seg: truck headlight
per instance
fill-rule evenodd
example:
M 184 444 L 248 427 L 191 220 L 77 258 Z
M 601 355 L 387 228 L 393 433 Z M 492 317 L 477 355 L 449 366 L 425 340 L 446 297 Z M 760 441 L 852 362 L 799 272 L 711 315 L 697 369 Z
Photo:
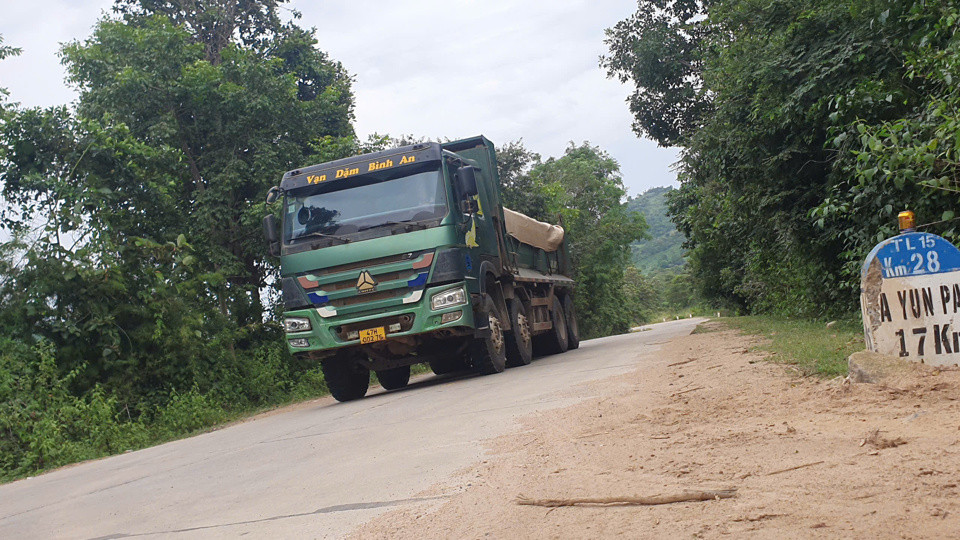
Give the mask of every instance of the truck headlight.
M 312 329 L 312 326 L 308 318 L 296 317 L 289 317 L 284 319 L 284 325 L 286 333 L 294 333 L 308 331 Z
M 435 294 L 431 296 L 431 310 L 438 310 L 455 306 L 461 305 L 466 303 L 466 294 L 463 287 L 457 287 L 459 288 L 452 289 Z

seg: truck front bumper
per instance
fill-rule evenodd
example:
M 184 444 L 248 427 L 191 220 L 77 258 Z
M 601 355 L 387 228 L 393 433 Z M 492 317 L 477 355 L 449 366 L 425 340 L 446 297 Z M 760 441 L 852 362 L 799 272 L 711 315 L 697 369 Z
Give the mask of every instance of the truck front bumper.
M 307 331 L 286 333 L 289 352 L 296 354 L 324 352 L 361 345 L 360 331 L 383 328 L 384 341 L 401 337 L 432 333 L 442 330 L 471 330 L 475 328 L 474 317 L 466 282 L 459 283 L 426 288 L 422 297 L 418 302 L 390 308 L 382 308 L 357 316 L 322 317 L 316 308 L 288 311 L 283 315 L 287 318 L 305 318 L 310 321 L 311 329 Z M 431 298 L 436 294 L 455 289 L 460 287 L 465 291 L 465 303 L 436 310 L 431 310 Z M 446 314 L 448 323 L 443 321 Z

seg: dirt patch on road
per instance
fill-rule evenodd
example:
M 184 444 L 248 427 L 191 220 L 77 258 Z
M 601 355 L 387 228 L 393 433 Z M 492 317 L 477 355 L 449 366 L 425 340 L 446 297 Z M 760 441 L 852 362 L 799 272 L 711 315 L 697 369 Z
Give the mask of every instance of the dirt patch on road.
M 841 383 L 800 377 L 787 366 L 766 363 L 752 348 L 756 340 L 710 323 L 708 330 L 667 344 L 636 372 L 591 384 L 602 397 L 568 408 L 533 415 L 522 420 L 522 431 L 490 441 L 489 459 L 421 495 L 454 494 L 440 505 L 412 507 L 385 514 L 354 533 L 357 538 L 577 538 L 621 536 L 640 538 L 719 537 L 930 538 L 957 537 L 960 524 L 960 373 L 917 366 L 882 385 Z M 737 490 L 733 498 L 648 506 L 564 506 L 553 508 L 516 504 L 520 495 L 531 499 L 628 498 L 677 495 L 694 490 L 732 490 Z

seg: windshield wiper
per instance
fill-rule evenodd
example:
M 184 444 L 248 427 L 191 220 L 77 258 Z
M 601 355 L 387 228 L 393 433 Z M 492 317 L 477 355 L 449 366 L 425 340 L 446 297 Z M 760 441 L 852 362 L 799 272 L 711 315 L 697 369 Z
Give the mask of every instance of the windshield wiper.
M 341 236 L 334 235 L 317 232 L 312 232 L 300 236 L 296 239 L 301 239 L 311 237 L 316 237 L 332 239 L 337 240 L 344 244 L 350 243 L 352 240 L 348 238 Z
M 427 228 L 427 226 L 421 222 L 403 221 L 385 221 L 380 223 L 359 229 L 363 231 L 385 226 L 395 226 L 399 225 L 404 227 L 407 230 L 404 232 L 408 232 L 412 230 L 422 230 Z

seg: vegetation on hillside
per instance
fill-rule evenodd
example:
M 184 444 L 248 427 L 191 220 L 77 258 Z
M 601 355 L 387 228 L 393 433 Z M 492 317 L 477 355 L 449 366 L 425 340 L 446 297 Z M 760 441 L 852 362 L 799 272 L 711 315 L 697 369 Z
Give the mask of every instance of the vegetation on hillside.
M 648 237 L 631 243 L 633 265 L 641 271 L 648 274 L 655 274 L 663 271 L 680 272 L 686 265 L 683 246 L 684 238 L 670 219 L 668 212 L 668 195 L 675 190 L 670 187 L 654 187 L 634 198 L 627 198 L 627 210 L 643 214 L 649 228 Z
M 960 180 L 957 151 L 960 64 L 957 3 L 944 1 L 832 0 L 639 0 L 637 13 L 607 31 L 609 54 L 600 61 L 610 76 L 636 87 L 629 101 L 636 132 L 667 146 L 681 146 L 680 188 L 671 198 L 671 211 L 679 228 L 689 239 L 689 261 L 704 295 L 747 311 L 821 317 L 856 309 L 859 265 L 875 242 L 895 233 L 897 211 L 911 208 L 928 230 L 956 241 L 955 214 Z
M 656 187 L 648 190 L 635 198 L 628 198 L 626 205 L 628 210 L 642 214 L 650 227 L 647 237 L 631 243 L 632 264 L 625 272 L 625 293 L 628 299 L 626 306 L 631 311 L 634 323 L 641 323 L 693 313 L 711 313 L 715 311 L 712 305 L 699 294 L 695 277 L 687 264 L 683 244 L 685 239 L 668 216 L 668 198 L 675 190 L 669 187 Z

